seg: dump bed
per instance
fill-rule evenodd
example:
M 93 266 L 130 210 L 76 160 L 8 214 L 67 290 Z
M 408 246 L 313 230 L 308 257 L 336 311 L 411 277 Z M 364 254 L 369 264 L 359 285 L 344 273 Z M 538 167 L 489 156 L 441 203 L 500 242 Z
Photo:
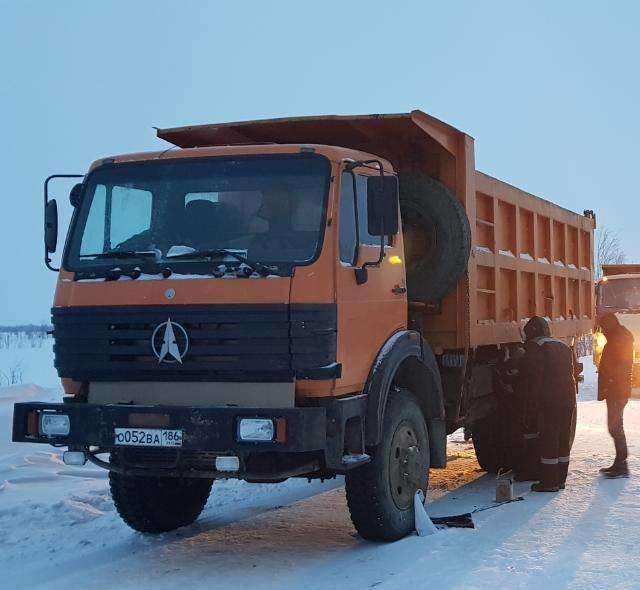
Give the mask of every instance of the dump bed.
M 569 339 L 590 332 L 593 321 L 593 234 L 595 218 L 574 213 L 475 170 L 474 138 L 420 111 L 408 113 L 387 115 L 303 117 L 184 127 L 158 130 L 158 136 L 180 147 L 266 143 L 325 144 L 360 150 L 386 158 L 400 175 L 422 173 L 437 179 L 453 192 L 465 207 L 471 228 L 472 244 L 467 274 L 444 300 L 422 315 L 423 331 L 437 352 L 519 341 L 523 323 L 534 314 L 551 319 L 553 335 Z
M 476 175 L 476 200 L 474 245 L 470 267 L 475 267 L 475 299 L 472 295 L 471 314 L 474 320 L 471 337 L 472 343 L 479 344 L 486 342 L 509 342 L 519 338 L 518 326 L 535 314 L 551 319 L 554 336 L 568 338 L 587 333 L 591 330 L 593 322 L 593 240 L 594 218 L 577 214 L 479 172 Z

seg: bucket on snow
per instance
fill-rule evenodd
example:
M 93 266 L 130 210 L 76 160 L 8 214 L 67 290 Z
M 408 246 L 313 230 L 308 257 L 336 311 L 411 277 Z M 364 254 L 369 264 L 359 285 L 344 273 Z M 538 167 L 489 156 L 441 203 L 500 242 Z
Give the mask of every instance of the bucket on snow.
M 500 503 L 514 500 L 513 478 L 513 474 L 512 470 L 507 470 L 503 471 L 502 469 L 498 471 L 496 479 L 496 496 L 495 501 Z

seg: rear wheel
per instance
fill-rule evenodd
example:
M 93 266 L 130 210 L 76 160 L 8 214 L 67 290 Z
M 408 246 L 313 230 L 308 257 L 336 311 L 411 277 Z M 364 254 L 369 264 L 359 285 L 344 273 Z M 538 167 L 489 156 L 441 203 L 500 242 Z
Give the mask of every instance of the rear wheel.
M 478 463 L 483 470 L 490 473 L 496 473 L 500 466 L 498 441 L 496 440 L 496 436 L 494 420 L 486 418 L 474 422 L 472 430 L 473 434 L 472 439 Z
M 126 524 L 137 531 L 147 533 L 160 533 L 174 530 L 192 523 L 198 518 L 206 503 L 212 487 L 212 480 L 195 478 L 149 477 L 127 476 L 110 471 L 109 477 L 111 493 L 117 511 Z
M 347 473 L 346 478 L 346 494 L 352 521 L 357 531 L 363 538 L 373 541 L 393 541 L 401 538 L 414 530 L 414 497 L 417 490 L 421 489 L 426 492 L 428 481 L 429 459 L 430 455 L 428 434 L 423 414 L 414 397 L 406 389 L 390 393 L 385 413 L 381 440 L 370 463 Z

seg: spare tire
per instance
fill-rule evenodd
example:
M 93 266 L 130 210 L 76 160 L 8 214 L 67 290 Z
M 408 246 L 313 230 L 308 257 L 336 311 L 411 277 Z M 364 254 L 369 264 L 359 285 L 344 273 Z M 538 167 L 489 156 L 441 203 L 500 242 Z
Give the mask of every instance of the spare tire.
M 408 297 L 410 301 L 421 301 L 425 302 L 441 300 L 453 289 L 467 268 L 471 244 L 471 232 L 467 215 L 461 203 L 444 185 L 432 178 L 424 175 L 401 175 L 399 179 L 401 212 L 402 216 Z

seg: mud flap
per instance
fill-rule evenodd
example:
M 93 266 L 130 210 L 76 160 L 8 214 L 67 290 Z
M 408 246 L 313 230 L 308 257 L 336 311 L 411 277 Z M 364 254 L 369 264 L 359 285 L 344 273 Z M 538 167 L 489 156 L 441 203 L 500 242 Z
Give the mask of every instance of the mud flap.
M 447 463 L 446 444 L 447 446 L 446 429 L 446 421 L 443 419 L 428 419 L 427 426 L 429 438 L 430 452 L 430 468 L 446 468 Z

